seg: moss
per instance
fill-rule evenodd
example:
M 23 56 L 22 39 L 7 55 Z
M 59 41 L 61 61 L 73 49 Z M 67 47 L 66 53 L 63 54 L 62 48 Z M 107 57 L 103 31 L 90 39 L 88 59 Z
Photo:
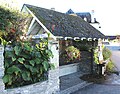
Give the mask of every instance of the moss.
M 97 30 L 90 25 L 81 18 L 76 16 L 68 15 L 54 11 L 49 10 L 42 8 L 29 5 L 26 6 L 29 8 L 34 14 L 35 12 L 35 15 L 46 27 L 49 26 L 49 23 L 52 23 L 56 25 L 58 24 L 59 25 L 55 27 L 55 32 L 51 32 L 56 36 L 71 37 L 86 37 L 86 38 L 88 37 L 95 38 L 93 37 L 97 38 L 101 38 L 99 37 L 103 38 L 105 36 L 102 33 L 98 32 L 97 31 Z M 49 30 L 51 30 L 51 27 L 48 27 Z M 64 33 L 65 31 L 65 35 Z
M 39 20 L 44 24 L 47 22 L 40 16 L 39 15 Z

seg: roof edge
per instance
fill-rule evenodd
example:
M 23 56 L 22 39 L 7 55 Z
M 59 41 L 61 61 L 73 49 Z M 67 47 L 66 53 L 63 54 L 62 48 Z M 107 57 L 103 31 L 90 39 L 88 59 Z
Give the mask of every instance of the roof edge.
M 42 27 L 44 29 L 45 29 L 46 32 L 50 34 L 50 37 L 54 39 L 55 40 L 56 40 L 56 36 L 55 36 L 43 25 L 45 24 L 41 24 L 43 23 L 33 14 L 33 12 L 26 6 L 30 4 L 24 4 L 21 10 L 22 12 L 23 8 L 27 8 L 26 9 L 35 19 Z

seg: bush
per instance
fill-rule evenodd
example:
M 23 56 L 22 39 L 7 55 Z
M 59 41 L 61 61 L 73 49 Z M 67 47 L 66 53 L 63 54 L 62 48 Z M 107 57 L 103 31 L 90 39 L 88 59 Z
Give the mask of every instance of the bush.
M 3 18 L 1 19 L 0 20 L 0 36 L 1 44 L 4 45 L 11 44 L 17 41 L 18 39 L 19 41 L 20 36 L 26 35 L 25 34 L 28 28 L 28 25 L 30 21 L 31 17 L 29 15 L 23 14 L 17 11 L 18 10 L 12 10 L 11 8 L 11 10 L 4 7 L 1 7 L 0 5 L 0 18 Z
M 104 47 L 103 50 L 102 54 L 103 52 L 103 59 L 106 60 L 110 58 L 112 53 L 111 52 L 108 48 Z
M 106 67 L 106 71 L 109 72 L 114 72 L 115 65 L 114 64 L 111 60 L 110 60 L 107 65 Z
M 11 47 L 14 49 L 7 51 L 9 50 L 5 51 L 5 74 L 3 78 L 3 80 L 6 86 L 6 88 L 11 88 L 25 85 L 30 84 L 41 81 L 47 79 L 47 74 L 46 74 L 49 69 L 53 67 L 53 65 L 49 64 L 49 60 L 51 56 L 53 56 L 51 51 L 47 48 L 47 45 L 41 46 L 42 42 L 40 44 L 36 44 L 35 48 L 34 46 L 32 47 L 30 43 L 27 40 L 26 42 L 22 43 L 24 42 L 16 42 L 18 43 L 14 46 Z
M 104 47 L 103 50 L 103 59 L 105 60 L 109 59 L 109 61 L 106 67 L 106 72 L 109 72 L 107 73 L 112 72 L 114 71 L 115 64 L 114 66 L 114 64 L 110 58 L 112 54 L 110 50 L 108 48 Z
M 67 59 L 68 62 L 72 60 L 75 60 L 80 58 L 80 53 L 79 49 L 78 49 L 73 46 L 70 46 L 65 49 L 66 53 L 66 57 L 68 60 Z
M 25 26 L 29 21 L 27 21 L 28 17 L 24 16 L 16 11 L 17 12 L 13 12 L 7 9 L 0 7 L 0 18 L 3 18 L 1 19 L 0 20 L 0 35 L 1 45 L 4 45 L 5 47 L 10 44 L 11 50 L 5 50 L 4 56 L 5 58 L 4 66 L 5 68 L 5 74 L 3 78 L 6 88 L 11 88 L 25 85 L 32 84 L 39 81 L 44 80 L 47 78 L 46 73 L 47 73 L 49 69 L 55 67 L 51 64 L 49 64 L 49 58 L 53 56 L 51 51 L 48 48 L 48 39 L 41 39 L 39 44 L 34 45 L 36 46 L 31 45 L 31 40 L 28 40 L 26 39 Z

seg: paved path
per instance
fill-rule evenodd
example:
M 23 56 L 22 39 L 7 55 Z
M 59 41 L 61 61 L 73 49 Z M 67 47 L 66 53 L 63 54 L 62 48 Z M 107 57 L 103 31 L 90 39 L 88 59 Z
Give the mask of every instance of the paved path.
M 119 72 L 120 70 L 120 51 L 112 51 L 112 58 L 111 56 L 112 60 L 116 66 Z
M 80 90 L 73 93 L 71 94 L 120 94 L 120 85 L 105 85 L 97 84 L 93 84 L 91 85 L 90 85 L 82 89 L 80 89 Z

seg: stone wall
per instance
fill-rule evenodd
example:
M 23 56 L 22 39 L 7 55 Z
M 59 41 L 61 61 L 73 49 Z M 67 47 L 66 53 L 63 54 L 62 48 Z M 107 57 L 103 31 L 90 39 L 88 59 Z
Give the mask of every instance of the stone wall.
M 4 57 L 3 55 L 4 51 L 4 47 L 2 46 L 0 46 L 0 94 L 57 94 L 55 93 L 59 92 L 59 51 L 58 46 L 59 48 L 59 42 L 57 41 L 52 41 L 49 43 L 49 47 L 53 53 L 54 57 L 50 59 L 50 63 L 53 63 L 55 65 L 55 69 L 51 70 L 49 70 L 48 75 L 48 80 L 44 81 L 45 82 L 40 82 L 33 84 L 21 87 L 10 89 L 6 89 L 5 91 L 5 86 L 3 82 L 2 78 L 4 75 Z
M 21 87 L 12 89 L 7 89 L 4 94 L 57 94 L 55 93 L 59 92 L 59 77 L 57 77 L 58 73 L 58 69 L 53 70 L 49 71 L 49 79 L 47 81 L 41 82 L 40 82 L 33 84 Z
M 2 94 L 3 93 L 5 88 L 2 78 L 4 75 L 4 56 L 3 55 L 4 51 L 4 47 L 0 45 L 0 94 Z

